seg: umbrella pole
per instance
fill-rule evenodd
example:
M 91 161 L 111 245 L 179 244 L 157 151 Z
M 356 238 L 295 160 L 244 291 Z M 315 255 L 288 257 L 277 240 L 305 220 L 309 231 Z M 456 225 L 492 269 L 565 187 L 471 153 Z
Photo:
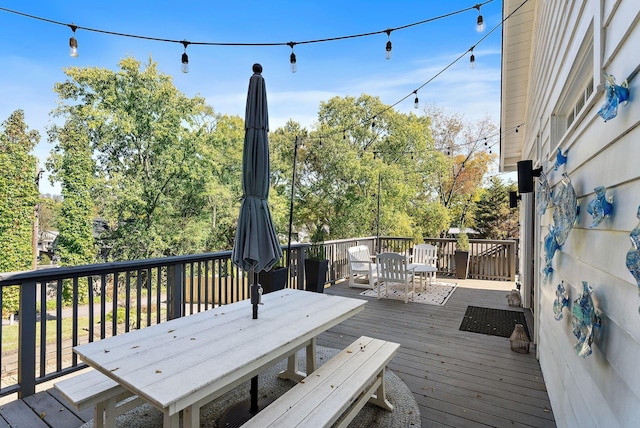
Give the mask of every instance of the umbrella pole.
M 251 299 L 253 310 L 253 319 L 258 319 L 258 302 L 259 298 L 258 287 L 258 283 L 255 272 L 252 268 L 251 273 Z M 258 403 L 258 376 L 251 377 L 250 402 L 250 413 L 255 414 L 259 412 Z
M 250 292 L 250 297 L 252 305 L 252 319 L 258 319 L 258 306 L 260 298 L 258 290 L 259 285 L 256 277 L 257 275 L 252 268 L 250 272 L 251 279 Z

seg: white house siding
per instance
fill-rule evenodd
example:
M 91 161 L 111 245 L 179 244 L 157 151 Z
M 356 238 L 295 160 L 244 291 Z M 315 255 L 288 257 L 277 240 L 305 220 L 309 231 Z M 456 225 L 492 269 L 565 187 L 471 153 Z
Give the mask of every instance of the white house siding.
M 551 207 L 543 216 L 533 215 L 535 223 L 529 232 L 535 241 L 534 300 L 531 304 L 536 320 L 537 350 L 558 427 L 640 427 L 640 299 L 637 284 L 625 266 L 625 256 L 630 247 L 629 232 L 640 222 L 636 216 L 640 200 L 640 74 L 630 81 L 631 98 L 629 104 L 618 108 L 618 117 L 606 122 L 596 114 L 604 102 L 604 73 L 612 74 L 619 85 L 640 65 L 640 0 L 593 0 L 579 1 L 557 0 L 535 1 L 530 64 L 523 118 L 521 159 L 533 159 L 534 167 L 543 166 L 552 189 L 557 185 L 563 172 L 568 172 L 577 194 L 581 213 L 566 242 L 553 258 L 553 274 L 546 285 L 541 270 L 544 266 L 544 239 L 553 220 Z M 585 280 L 593 289 L 597 307 L 602 313 L 602 328 L 597 332 L 592 355 L 585 358 L 577 356 L 573 348 L 576 340 L 572 333 L 570 310 L 564 309 L 564 320 L 556 321 L 552 310 L 556 287 L 562 280 L 570 292 L 570 301 L 576 299 Z M 594 81 L 594 92 L 567 131 L 557 130 L 557 113 L 572 85 L 577 57 L 586 37 L 593 37 L 593 48 L 588 58 Z M 592 219 L 586 209 L 596 186 L 606 186 L 608 195 L 614 196 L 614 215 L 595 228 L 589 229 Z M 553 172 L 557 147 L 568 154 L 568 163 Z M 527 197 L 522 200 L 522 212 L 530 210 L 535 198 Z M 522 0 L 505 0 L 505 11 L 520 4 Z M 524 228 L 531 227 L 530 217 L 523 214 L 520 221 Z M 513 84 L 503 67 L 503 85 Z M 528 270 L 530 261 L 524 259 L 521 271 Z

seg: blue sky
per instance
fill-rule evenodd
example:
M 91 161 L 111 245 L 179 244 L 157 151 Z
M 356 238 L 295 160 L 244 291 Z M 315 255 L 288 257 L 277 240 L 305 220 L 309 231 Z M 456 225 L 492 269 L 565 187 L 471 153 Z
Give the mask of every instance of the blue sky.
M 434 79 L 418 91 L 421 109 L 413 109 L 413 95 L 396 107 L 397 111 L 424 114 L 422 107 L 433 104 L 462 113 L 469 121 L 489 115 L 499 123 L 501 27 L 478 44 L 479 40 L 500 23 L 502 2 L 495 0 L 480 7 L 486 26 L 484 34 L 476 31 L 477 9 L 391 33 L 392 59 L 385 60 L 386 34 L 320 43 L 295 45 L 297 72 L 291 74 L 289 60 L 291 47 L 188 46 L 190 73 L 182 74 L 180 58 L 184 50 L 182 44 L 136 39 L 81 30 L 76 31 L 79 55 L 76 59 L 69 56 L 68 40 L 72 33 L 68 27 L 0 11 L 0 121 L 4 121 L 16 108 L 24 110 L 28 126 L 39 131 L 42 138 L 34 153 L 44 162 L 52 147 L 46 140 L 46 126 L 51 123 L 49 113 L 57 105 L 53 85 L 64 80 L 63 68 L 73 66 L 115 69 L 122 58 L 132 56 L 144 62 L 151 56 L 161 72 L 173 76 L 175 86 L 188 96 L 202 95 L 217 113 L 244 115 L 247 88 L 253 62 L 262 63 L 267 87 L 271 130 L 291 119 L 309 127 L 313 126 L 320 103 L 336 96 L 358 96 L 364 93 L 379 97 L 386 105 L 394 104 L 428 81 Z M 87 2 L 0 0 L 0 7 L 67 24 L 141 36 L 194 42 L 275 43 L 298 42 L 359 34 L 399 27 L 471 7 L 481 1 L 453 0 L 399 0 L 394 2 L 373 0 L 275 1 L 178 1 L 150 0 L 124 1 L 116 0 Z M 448 64 L 475 46 L 476 69 L 469 68 L 469 54 L 435 78 Z M 59 186 L 51 186 L 45 176 L 40 189 L 42 193 L 59 193 Z

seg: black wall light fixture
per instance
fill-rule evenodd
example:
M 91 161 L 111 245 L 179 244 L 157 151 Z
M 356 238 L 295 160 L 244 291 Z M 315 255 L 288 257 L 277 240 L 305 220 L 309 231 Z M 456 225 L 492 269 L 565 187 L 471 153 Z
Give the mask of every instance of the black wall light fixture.
M 533 177 L 540 177 L 542 171 L 542 167 L 533 170 L 533 160 L 523 160 L 517 162 L 518 182 L 518 191 L 520 194 L 533 192 Z
M 509 204 L 510 208 L 517 208 L 517 201 L 521 199 L 521 196 L 516 193 L 518 192 L 514 191 L 510 191 L 509 194 Z

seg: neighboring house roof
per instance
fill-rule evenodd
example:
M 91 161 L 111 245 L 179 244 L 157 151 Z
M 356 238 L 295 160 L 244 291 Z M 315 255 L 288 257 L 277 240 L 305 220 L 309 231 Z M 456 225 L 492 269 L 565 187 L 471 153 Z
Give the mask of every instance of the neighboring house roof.
M 448 232 L 447 233 L 451 235 L 456 235 L 461 233 L 461 229 L 459 228 L 449 228 Z M 478 234 L 481 233 L 475 230 L 476 229 L 469 228 L 465 228 L 464 231 L 464 233 L 469 234 Z
M 40 240 L 46 242 L 53 242 L 59 234 L 59 232 L 54 230 L 48 230 L 40 232 Z

